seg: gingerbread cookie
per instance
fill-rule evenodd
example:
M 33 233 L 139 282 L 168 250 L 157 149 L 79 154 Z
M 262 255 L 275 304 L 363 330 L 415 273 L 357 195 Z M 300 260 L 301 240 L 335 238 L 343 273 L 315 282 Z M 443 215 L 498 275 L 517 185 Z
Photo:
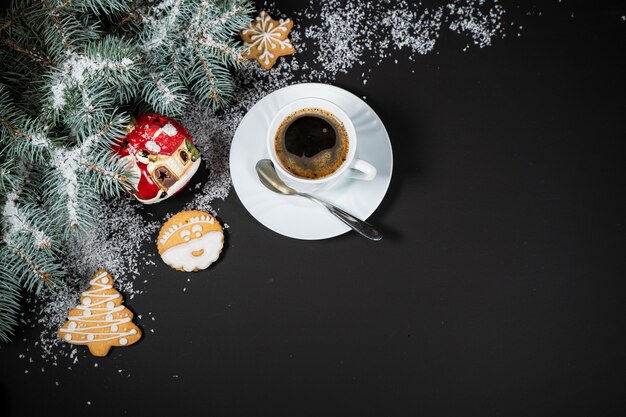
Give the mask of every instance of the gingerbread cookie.
M 137 342 L 142 336 L 141 330 L 132 322 L 133 313 L 122 304 L 123 299 L 120 293 L 113 288 L 113 280 L 110 274 L 105 270 L 101 269 L 92 278 L 89 289 L 81 294 L 80 305 L 70 311 L 68 315 L 68 319 L 57 332 L 62 340 L 71 344 L 87 345 L 92 355 L 97 356 L 106 356 L 112 346 L 128 346 Z
M 246 28 L 240 31 L 240 36 L 244 43 L 244 57 L 256 59 L 265 69 L 269 70 L 280 56 L 292 54 L 296 51 L 288 37 L 289 33 L 293 26 L 293 21 L 290 19 L 283 19 L 275 20 L 263 10 L 257 18 Z
M 217 219 L 208 213 L 195 210 L 179 212 L 168 220 L 162 227 L 159 234 L 157 245 L 159 253 L 166 264 L 178 270 L 190 272 L 208 268 L 213 262 L 217 260 L 222 250 L 224 241 L 223 229 Z

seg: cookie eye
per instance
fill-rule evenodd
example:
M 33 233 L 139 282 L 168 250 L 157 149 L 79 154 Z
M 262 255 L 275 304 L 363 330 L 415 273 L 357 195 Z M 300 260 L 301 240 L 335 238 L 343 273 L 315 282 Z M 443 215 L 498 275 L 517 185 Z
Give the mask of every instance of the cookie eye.
M 201 235 L 202 230 L 202 226 L 200 225 L 194 225 L 191 230 L 195 235 L 196 237 L 200 237 Z
M 190 239 L 191 232 L 189 230 L 185 229 L 180 232 L 181 239 L 182 237 L 185 241 L 189 241 Z

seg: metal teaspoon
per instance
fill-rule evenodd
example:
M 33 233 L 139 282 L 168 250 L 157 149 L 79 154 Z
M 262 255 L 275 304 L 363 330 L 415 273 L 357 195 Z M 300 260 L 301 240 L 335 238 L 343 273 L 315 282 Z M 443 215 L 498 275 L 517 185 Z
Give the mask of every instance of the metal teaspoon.
M 361 235 L 372 240 L 377 241 L 382 239 L 382 233 L 377 230 L 371 225 L 366 222 L 359 219 L 341 209 L 336 207 L 331 204 L 313 196 L 308 194 L 299 192 L 286 185 L 278 176 L 272 162 L 268 159 L 262 159 L 256 163 L 256 169 L 259 179 L 264 186 L 277 193 L 285 195 L 295 195 L 307 198 L 324 207 L 343 222 Z

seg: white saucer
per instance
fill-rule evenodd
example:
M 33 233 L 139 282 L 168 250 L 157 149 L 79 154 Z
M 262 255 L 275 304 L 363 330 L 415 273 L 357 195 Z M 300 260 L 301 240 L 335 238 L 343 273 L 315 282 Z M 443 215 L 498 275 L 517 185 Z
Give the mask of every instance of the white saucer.
M 353 122 L 358 138 L 357 158 L 365 160 L 377 168 L 377 176 L 372 182 L 346 178 L 332 188 L 314 194 L 362 219 L 368 218 L 380 204 L 387 191 L 392 176 L 393 158 L 389 137 L 381 120 L 365 102 L 348 91 L 326 84 L 307 83 L 289 86 L 269 94 L 253 106 L 240 122 L 233 139 L 230 154 L 230 168 L 233 185 L 238 196 L 245 207 L 261 224 L 278 233 L 292 238 L 308 240 L 324 239 L 340 235 L 351 229 L 324 209 L 305 198 L 279 195 L 267 189 L 260 183 L 254 168 L 258 160 L 269 157 L 266 146 L 266 133 L 275 114 L 287 103 L 300 98 L 315 97 L 326 99 L 336 104 L 346 112 Z

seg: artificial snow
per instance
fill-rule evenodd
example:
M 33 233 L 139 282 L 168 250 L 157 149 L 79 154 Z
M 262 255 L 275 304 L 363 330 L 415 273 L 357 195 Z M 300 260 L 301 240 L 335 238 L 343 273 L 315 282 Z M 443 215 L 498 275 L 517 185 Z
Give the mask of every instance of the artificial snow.
M 107 69 L 118 70 L 127 70 L 135 63 L 129 58 L 125 57 L 118 62 L 104 59 L 95 59 L 82 55 L 70 52 L 67 59 L 64 61 L 57 79 L 51 88 L 52 107 L 56 109 L 60 109 L 66 105 L 66 91 L 68 86 L 83 86 L 87 78 L 91 78 L 103 70 Z
M 190 133 L 202 155 L 202 160 L 208 169 L 208 176 L 194 192 L 194 198 L 183 208 L 218 213 L 212 205 L 230 195 L 231 181 L 228 164 L 230 145 L 236 128 L 248 110 L 257 102 L 271 92 L 295 83 L 308 82 L 332 83 L 344 74 L 361 75 L 365 89 L 372 84 L 367 68 L 386 61 L 414 60 L 434 50 L 442 32 L 451 31 L 467 37 L 470 43 L 479 48 L 490 46 L 496 38 L 504 37 L 503 21 L 506 10 L 496 1 L 459 0 L 432 7 L 406 1 L 361 2 L 357 0 L 311 0 L 309 6 L 291 16 L 296 22 L 290 36 L 296 49 L 296 55 L 280 59 L 270 71 L 266 71 L 254 61 L 249 61 L 234 73 L 234 88 L 231 107 L 216 113 L 192 102 L 180 121 Z M 65 320 L 68 312 L 77 305 L 80 293 L 85 290 L 92 275 L 99 268 L 106 268 L 114 278 L 116 288 L 128 299 L 145 295 L 149 282 L 144 277 L 153 271 L 157 255 L 155 241 L 157 232 L 165 219 L 146 220 L 141 214 L 145 208 L 131 198 L 121 198 L 114 201 L 103 201 L 100 207 L 97 228 L 82 242 L 71 242 L 64 262 L 68 275 L 65 286 L 54 290 L 45 290 L 39 298 L 31 297 L 28 325 L 42 327 L 39 338 L 43 361 L 55 364 L 59 357 L 75 361 L 88 354 L 84 349 L 79 352 L 62 342 L 55 332 Z M 68 76 L 62 82 L 79 82 L 102 66 L 77 57 L 62 70 Z M 173 10 L 172 16 L 149 17 L 148 24 L 157 25 L 161 19 L 173 19 L 177 13 L 176 1 L 170 0 L 166 5 Z M 63 84 L 57 84 L 52 91 L 56 107 L 64 105 Z M 164 34 L 157 32 L 143 47 L 149 50 L 162 42 Z M 158 86 L 166 103 L 175 100 L 175 95 L 163 84 Z M 72 186 L 74 167 L 63 168 L 65 180 Z M 279 10 L 269 7 L 270 14 L 280 16 Z M 132 62 L 122 60 L 117 65 L 131 66 Z M 37 340 L 26 340 L 28 346 L 36 346 Z M 166 126 L 162 130 L 167 134 L 176 134 Z
M 49 245 L 50 239 L 42 230 L 33 229 L 26 224 L 22 219 L 23 214 L 21 214 L 19 208 L 16 203 L 19 197 L 19 193 L 16 191 L 11 191 L 7 196 L 2 214 L 2 218 L 8 223 L 3 237 L 6 243 L 10 244 L 13 236 L 18 233 L 23 231 L 27 231 L 33 236 L 35 247 L 39 249 Z
M 162 127 L 162 132 L 169 136 L 175 136 L 178 132 L 176 128 L 172 124 L 168 123 L 166 125 Z

